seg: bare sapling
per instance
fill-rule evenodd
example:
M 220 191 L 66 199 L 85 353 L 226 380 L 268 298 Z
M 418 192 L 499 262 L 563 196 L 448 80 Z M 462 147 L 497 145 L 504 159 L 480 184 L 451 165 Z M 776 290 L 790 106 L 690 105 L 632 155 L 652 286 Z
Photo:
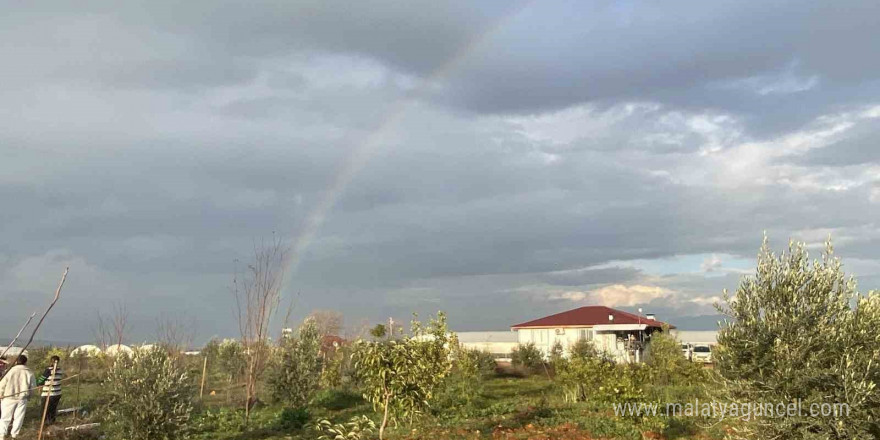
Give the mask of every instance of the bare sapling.
M 110 346 L 116 345 L 118 349 L 123 343 L 125 339 L 125 335 L 128 330 L 128 312 L 125 304 L 114 304 L 112 312 L 109 318 L 104 316 L 99 310 L 97 314 L 97 325 L 94 334 L 102 351 L 106 351 Z
M 286 249 L 280 239 L 274 237 L 268 244 L 264 241 L 254 247 L 254 261 L 240 277 L 237 273 L 233 281 L 233 292 L 236 302 L 237 317 L 246 358 L 245 385 L 245 425 L 249 420 L 251 407 L 256 401 L 257 383 L 265 370 L 271 353 L 269 345 L 270 325 L 280 303 L 284 277 Z
M 157 320 L 157 339 L 164 349 L 168 350 L 172 354 L 178 355 L 186 350 L 192 345 L 195 338 L 196 328 L 193 319 L 188 319 L 185 315 L 175 316 L 170 316 L 164 315 Z

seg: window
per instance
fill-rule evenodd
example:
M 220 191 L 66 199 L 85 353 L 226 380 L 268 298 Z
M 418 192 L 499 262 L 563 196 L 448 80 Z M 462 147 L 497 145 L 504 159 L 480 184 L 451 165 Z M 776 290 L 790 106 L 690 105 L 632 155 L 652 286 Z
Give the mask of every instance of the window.
M 591 341 L 593 338 L 593 331 L 590 329 L 579 329 L 578 336 L 578 340 L 582 340 Z

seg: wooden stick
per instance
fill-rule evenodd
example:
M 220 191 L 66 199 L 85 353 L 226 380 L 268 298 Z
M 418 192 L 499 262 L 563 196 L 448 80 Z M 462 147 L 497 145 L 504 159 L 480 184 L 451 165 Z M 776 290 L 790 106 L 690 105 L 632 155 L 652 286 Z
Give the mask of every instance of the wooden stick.
M 199 398 L 202 399 L 203 397 L 205 385 L 206 373 L 208 359 L 207 354 L 204 359 L 202 375 L 201 380 L 200 391 Z
M 20 336 L 25 329 L 30 323 L 35 316 L 36 312 L 33 312 L 28 319 L 24 325 L 10 343 L 0 355 L 0 359 L 4 358 L 6 354 L 14 345 L 17 341 Z
M 27 343 L 22 349 L 21 352 L 23 354 L 33 341 L 34 338 L 41 325 L 47 316 L 59 299 L 61 290 L 69 270 L 69 267 L 64 271 L 60 282 L 52 302 L 50 304 L 33 330 Z M 6 370 L 5 370 L 0 378 L 6 375 L 18 362 L 18 357 Z
M 80 362 L 78 374 L 76 393 L 76 407 L 78 408 L 80 407 L 80 403 L 81 377 L 83 369 L 83 365 L 85 361 L 85 357 L 81 355 Z M 74 410 L 73 417 L 75 421 L 77 418 L 78 412 Z
M 56 359 L 53 363 L 50 378 L 46 381 L 51 380 L 53 387 L 47 392 L 46 399 L 44 405 L 40 426 L 38 434 L 38 440 L 42 440 L 45 423 L 48 411 L 48 407 L 50 403 L 52 391 L 54 388 L 55 374 L 56 374 L 58 361 Z M 45 392 L 46 387 L 45 382 L 43 386 Z
M 65 431 L 76 431 L 86 429 L 91 429 L 100 426 L 100 423 L 90 423 L 86 424 L 74 426 L 64 428 Z

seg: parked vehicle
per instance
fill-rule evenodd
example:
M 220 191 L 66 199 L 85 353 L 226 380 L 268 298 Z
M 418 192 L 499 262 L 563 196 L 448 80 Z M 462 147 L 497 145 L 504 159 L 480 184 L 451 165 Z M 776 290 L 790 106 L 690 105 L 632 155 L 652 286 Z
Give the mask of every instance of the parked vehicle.
M 692 355 L 692 360 L 695 362 L 708 363 L 712 363 L 712 356 L 711 347 L 708 345 L 694 345 Z
M 691 344 L 689 343 L 682 343 L 681 345 L 681 349 L 683 354 L 686 359 L 691 360 L 692 360 L 692 352 L 693 348 Z

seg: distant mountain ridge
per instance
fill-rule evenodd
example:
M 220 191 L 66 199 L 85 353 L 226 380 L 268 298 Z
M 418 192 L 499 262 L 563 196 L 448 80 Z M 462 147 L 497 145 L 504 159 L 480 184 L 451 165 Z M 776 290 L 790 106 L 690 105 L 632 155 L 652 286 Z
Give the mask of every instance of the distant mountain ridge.
M 32 348 L 37 348 L 49 346 L 68 347 L 77 347 L 82 345 L 89 344 L 89 342 L 63 341 L 53 340 L 41 340 L 35 339 L 30 346 Z M 27 338 L 19 338 L 15 345 L 16 346 L 20 347 L 27 343 Z M 0 339 L 2 342 L 2 346 L 0 346 L 0 350 L 6 347 L 11 341 L 11 339 Z
M 672 324 L 676 326 L 678 330 L 692 331 L 707 330 L 718 330 L 718 322 L 724 320 L 725 316 L 716 314 L 717 315 L 709 315 L 687 316 L 678 317 L 670 320 Z

